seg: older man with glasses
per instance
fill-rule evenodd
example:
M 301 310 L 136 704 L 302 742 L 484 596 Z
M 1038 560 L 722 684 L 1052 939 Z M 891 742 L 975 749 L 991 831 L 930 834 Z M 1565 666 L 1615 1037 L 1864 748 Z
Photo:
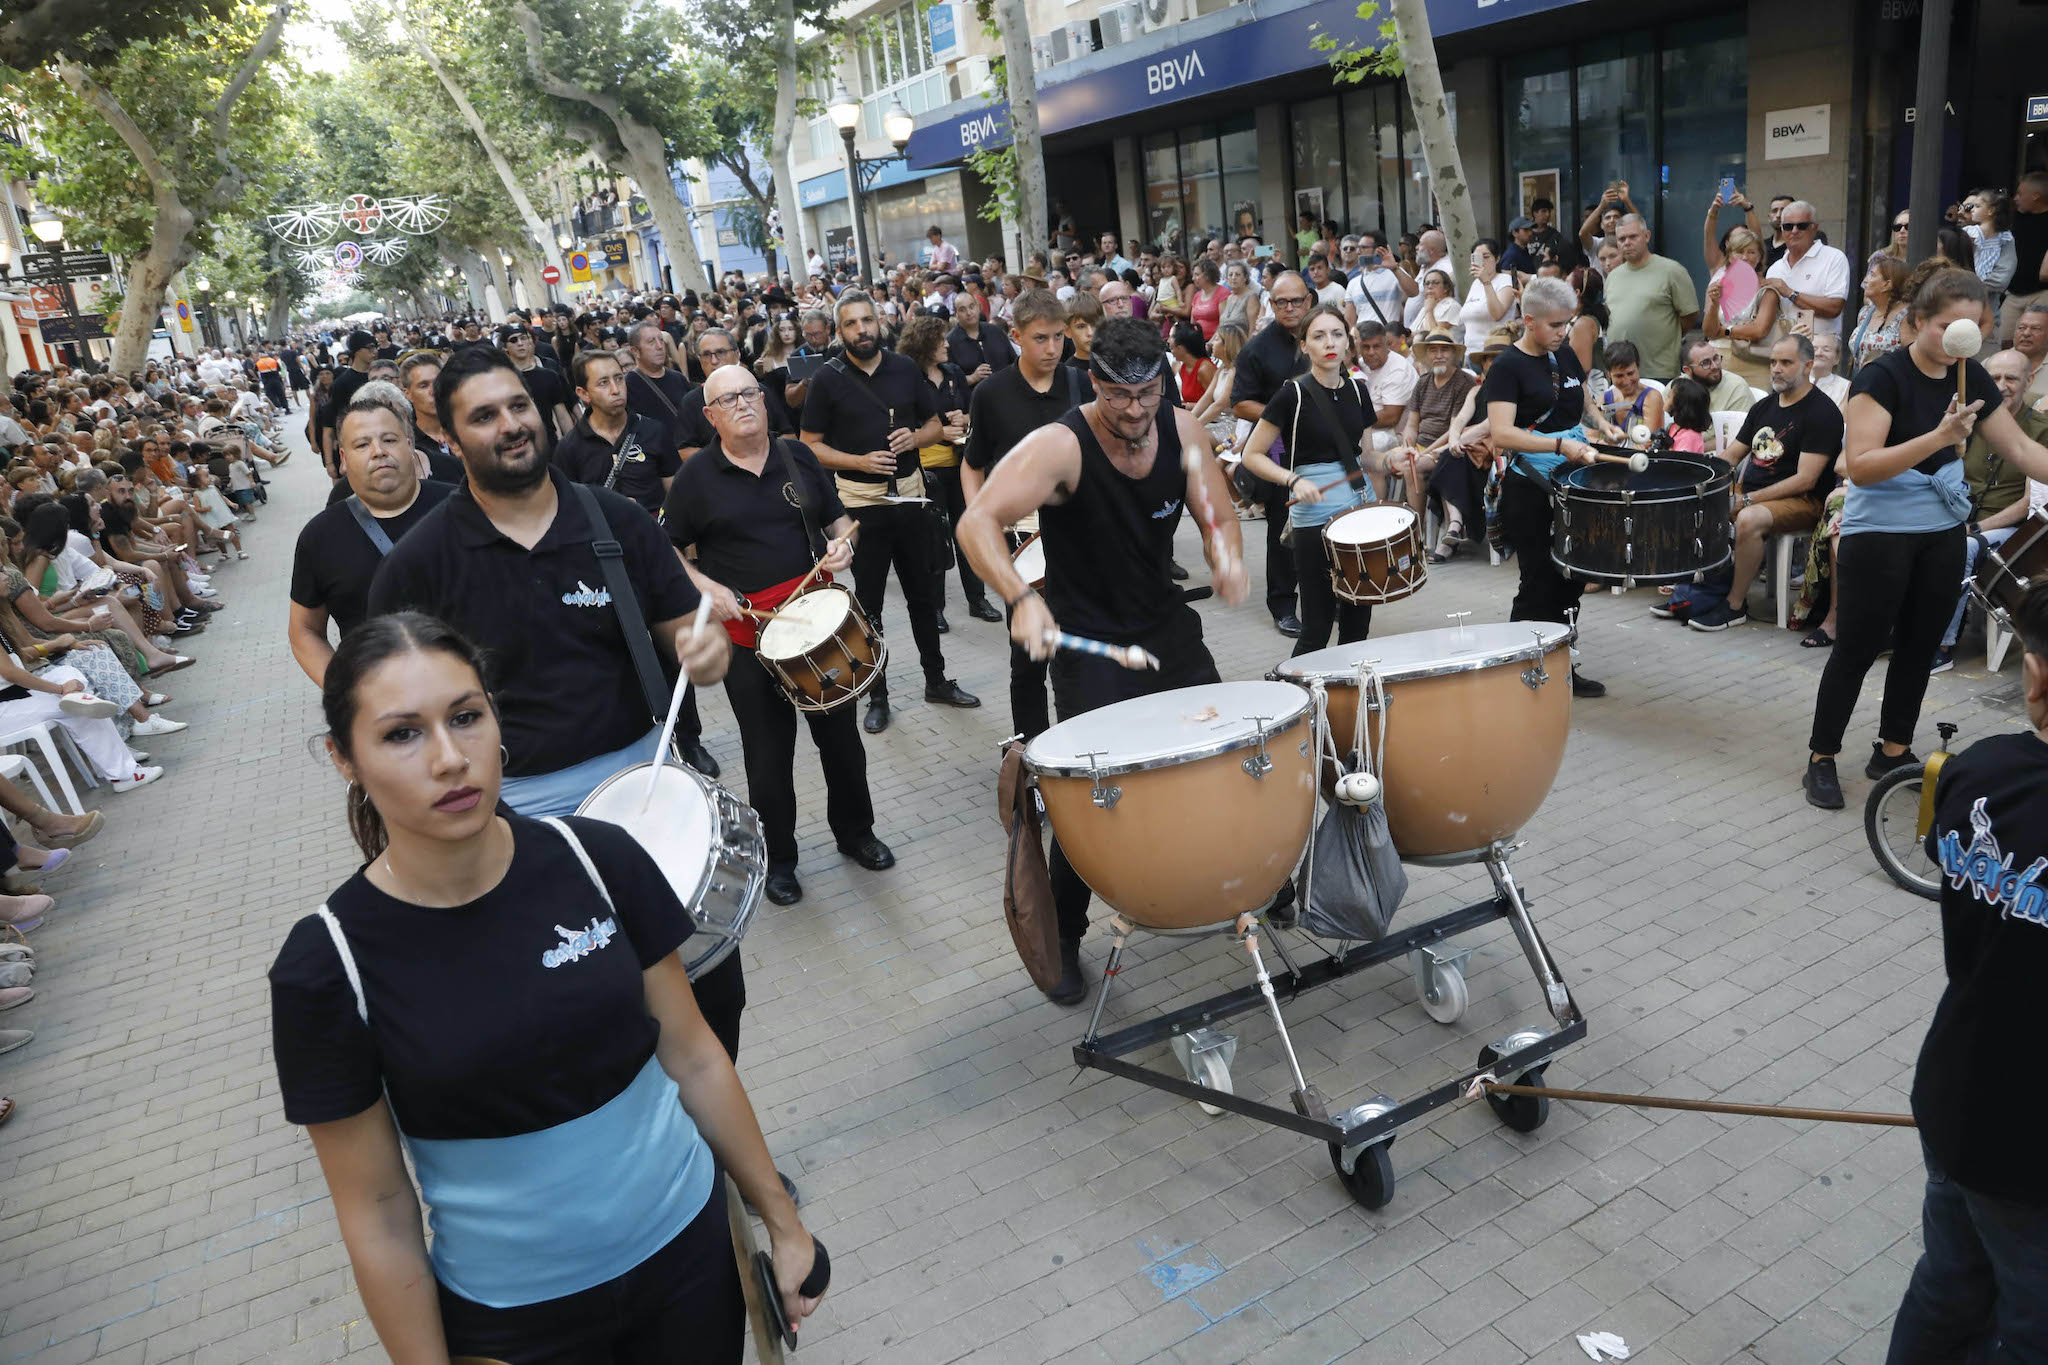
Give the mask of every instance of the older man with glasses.
M 1314 297 L 1304 277 L 1295 271 L 1285 271 L 1276 278 L 1265 299 L 1274 314 L 1272 325 L 1260 328 L 1240 352 L 1232 380 L 1233 416 L 1255 424 L 1275 394 L 1289 379 L 1308 372 L 1308 360 L 1301 343 Z M 1296 607 L 1297 580 L 1292 550 L 1280 540 L 1287 525 L 1288 488 L 1261 481 L 1259 491 L 1266 510 L 1267 607 L 1280 633 L 1291 638 L 1302 631 Z M 1291 460 L 1281 441 L 1276 440 L 1266 456 L 1286 468 Z
M 1842 251 L 1819 240 L 1818 214 L 1810 203 L 1794 200 L 1786 206 L 1777 224 L 1786 244 L 1786 254 L 1769 267 L 1763 285 L 1781 295 L 1781 308 L 1792 320 L 1792 330 L 1815 336 L 1826 334 L 1839 337 L 1851 280 L 1850 266 Z

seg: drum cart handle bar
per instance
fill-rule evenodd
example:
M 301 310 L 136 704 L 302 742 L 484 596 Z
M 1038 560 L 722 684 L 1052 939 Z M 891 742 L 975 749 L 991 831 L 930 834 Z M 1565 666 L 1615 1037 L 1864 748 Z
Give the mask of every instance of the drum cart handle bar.
M 1503 1083 L 1484 1076 L 1477 1078 L 1477 1088 L 1492 1093 L 1647 1108 L 1870 1125 L 1904 1127 L 1918 1126 L 1911 1114 L 1823 1109 L 1613 1093 Z

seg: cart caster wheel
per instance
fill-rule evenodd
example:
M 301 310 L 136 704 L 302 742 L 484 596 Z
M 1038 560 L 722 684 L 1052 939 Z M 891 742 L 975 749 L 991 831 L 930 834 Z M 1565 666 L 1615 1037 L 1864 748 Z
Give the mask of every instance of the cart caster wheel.
M 1424 954 L 1419 956 L 1414 971 L 1416 985 L 1424 1011 L 1436 1022 L 1447 1025 L 1456 1023 L 1466 1011 L 1469 1001 L 1468 987 L 1462 970 L 1452 962 L 1434 963 Z
M 1196 1064 L 1199 1074 L 1193 1078 L 1197 1083 L 1225 1093 L 1234 1094 L 1234 1088 L 1229 1068 L 1222 1058 L 1213 1053 L 1205 1053 L 1199 1057 Z M 1199 1106 L 1206 1115 L 1217 1116 L 1227 1112 L 1220 1107 L 1198 1100 Z
M 1341 1182 L 1356 1201 L 1366 1209 L 1377 1210 L 1388 1204 L 1393 1196 L 1396 1182 L 1388 1150 L 1392 1143 L 1390 1139 L 1372 1145 L 1360 1152 L 1350 1173 L 1343 1169 L 1341 1144 L 1329 1143 L 1329 1149 L 1333 1168 Z
M 1486 1101 L 1505 1125 L 1518 1132 L 1533 1133 L 1547 1121 L 1551 1104 L 1547 1096 L 1506 1095 L 1488 1091 Z M 1538 1066 L 1512 1080 L 1512 1084 L 1536 1087 L 1543 1086 L 1547 1066 Z M 1490 1067 L 1499 1055 L 1491 1045 L 1481 1049 L 1479 1063 L 1481 1067 Z

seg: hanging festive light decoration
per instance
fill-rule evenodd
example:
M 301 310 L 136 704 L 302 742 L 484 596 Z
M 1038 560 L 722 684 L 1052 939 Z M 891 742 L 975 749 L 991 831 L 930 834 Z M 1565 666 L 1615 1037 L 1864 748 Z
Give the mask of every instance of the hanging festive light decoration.
M 439 229 L 449 218 L 452 206 L 443 194 L 398 195 L 382 198 L 359 193 L 335 200 L 289 206 L 266 215 L 266 226 L 275 235 L 298 246 L 316 246 L 328 242 L 343 230 L 365 238 L 381 228 L 410 236 L 427 235 Z

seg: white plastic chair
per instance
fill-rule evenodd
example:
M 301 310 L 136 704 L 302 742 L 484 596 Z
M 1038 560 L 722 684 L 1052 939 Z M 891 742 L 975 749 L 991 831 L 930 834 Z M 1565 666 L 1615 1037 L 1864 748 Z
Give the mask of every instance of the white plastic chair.
M 10 782 L 17 782 L 25 778 L 33 787 L 41 803 L 45 808 L 56 809 L 56 804 L 38 768 L 24 755 L 17 753 L 0 754 L 0 777 Z
M 1767 395 L 1766 390 L 1758 388 L 1752 385 L 1750 391 L 1753 402 L 1761 402 Z
M 1715 410 L 1711 415 L 1716 442 L 1716 448 L 1725 459 L 1727 450 L 1738 434 L 1747 416 L 1744 412 L 1725 410 Z
M 13 753 L 33 745 L 39 750 L 65 800 L 69 814 L 83 814 L 85 809 L 73 784 L 64 760 L 67 754 L 78 769 L 85 786 L 90 790 L 100 784 L 92 765 L 78 748 L 75 741 L 63 726 L 54 722 L 43 722 L 0 738 L 0 754 Z
M 1792 570 L 1796 556 L 1803 558 L 1805 546 L 1809 543 L 1810 537 L 1802 533 L 1771 537 L 1777 620 L 1780 629 L 1788 627 L 1792 594 L 1791 590 Z

